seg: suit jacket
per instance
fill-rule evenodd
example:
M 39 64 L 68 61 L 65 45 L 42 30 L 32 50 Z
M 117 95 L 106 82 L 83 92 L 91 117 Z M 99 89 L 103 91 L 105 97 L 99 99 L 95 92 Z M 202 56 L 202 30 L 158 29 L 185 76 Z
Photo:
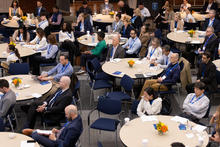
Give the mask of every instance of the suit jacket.
M 81 6 L 77 12 L 77 18 L 80 13 L 84 13 L 92 15 L 92 10 L 88 7 L 84 8 L 82 5 L 82 8 Z
M 212 26 L 214 29 L 215 34 L 217 35 L 220 30 L 220 22 L 216 17 L 215 19 Z M 209 23 L 209 19 L 208 17 L 205 21 L 205 22 L 203 26 L 203 31 L 206 31 L 207 28 Z
M 120 19 L 118 26 L 117 23 L 119 22 L 114 21 L 112 24 L 112 30 L 115 32 L 119 32 L 120 33 L 122 29 L 123 25 L 123 23 Z M 115 28 L 116 26 L 117 24 L 117 28 Z
M 180 66 L 175 64 L 176 65 L 173 65 L 170 63 L 167 68 L 163 73 L 161 76 L 162 78 L 165 74 L 166 76 L 166 78 L 161 82 L 164 83 L 174 83 L 178 82 L 180 75 Z M 169 70 L 169 74 L 167 76 L 166 74 L 168 71 Z M 168 69 L 172 69 L 170 70 Z
M 218 45 L 218 40 L 216 35 L 214 34 L 208 41 L 206 46 L 205 51 L 209 51 L 213 56 L 215 51 L 215 50 Z M 206 36 L 205 39 L 204 44 L 203 42 L 202 49 L 205 43 L 209 37 Z
M 36 8 L 34 14 L 35 17 L 39 16 L 38 15 L 38 8 Z M 45 12 L 46 12 L 46 8 L 42 7 L 40 13 Z
M 150 36 L 150 34 L 149 33 L 145 33 L 145 34 L 139 36 L 140 42 L 141 40 L 141 46 L 142 44 L 139 55 L 142 57 L 145 57 L 147 54 L 148 47 L 151 39 Z
M 5 116 L 7 113 L 10 107 L 16 103 L 16 97 L 15 93 L 11 90 L 9 91 L 5 94 L 4 94 L 0 100 L 0 117 L 5 117 Z
M 87 33 L 85 32 L 90 31 L 90 33 L 94 32 L 92 30 L 92 26 L 90 22 L 90 19 L 86 18 L 84 21 L 84 33 Z M 79 21 L 78 26 L 76 26 L 75 30 L 76 28 L 76 31 L 80 31 L 81 21 L 80 23 Z
M 58 116 L 62 116 L 64 115 L 59 112 L 64 112 L 65 107 L 70 104 L 71 104 L 72 100 L 72 93 L 70 89 L 68 89 L 62 93 L 57 97 L 55 102 L 53 103 L 52 107 L 50 107 L 48 106 L 50 101 L 55 95 L 56 93 L 51 96 L 46 100 L 47 104 L 47 108 L 45 113 L 48 114 L 53 114 L 53 117 L 55 113 L 56 114 L 56 118 L 60 117 Z M 59 88 L 56 92 L 59 90 L 60 90 Z
M 105 9 L 105 4 L 101 4 L 100 7 L 100 13 L 102 13 L 102 10 Z M 108 6 L 110 10 L 113 10 L 113 6 L 110 2 L 108 5 Z
M 132 25 L 134 28 L 139 30 L 142 26 L 143 25 L 142 20 L 140 16 L 137 16 L 134 22 L 133 24 L 132 22 Z
M 218 4 L 214 2 L 213 2 L 210 8 L 210 10 L 213 9 L 217 12 L 218 8 Z M 204 4 L 202 11 L 205 13 L 207 8 L 209 4 L 208 2 L 205 2 L 205 6 Z
M 179 64 L 181 62 L 183 62 L 184 66 L 181 72 L 180 73 L 180 78 L 181 84 L 183 89 L 185 89 L 185 88 L 187 84 L 191 84 L 192 82 L 191 73 L 190 68 L 190 64 L 185 58 L 181 57 L 179 60 Z
M 125 26 L 123 25 L 121 32 L 122 36 L 123 37 L 130 38 L 130 31 L 134 28 L 130 25 L 129 24 L 125 30 L 125 34 L 124 32 L 123 34 Z
M 216 72 L 216 66 L 212 63 L 211 59 L 206 65 L 204 73 L 204 77 L 202 77 L 203 67 L 206 64 L 202 63 L 200 64 L 199 69 L 197 75 L 197 79 L 200 79 L 200 81 L 204 82 L 206 85 L 209 91 L 213 92 L 217 90 Z
M 124 58 L 125 54 L 125 52 L 124 48 L 120 47 L 122 46 L 120 45 L 119 44 L 116 50 L 113 58 Z M 109 45 L 111 46 L 108 48 L 107 58 L 106 56 L 106 61 L 109 61 L 110 59 L 111 51 L 113 47 L 113 45 Z
M 126 14 L 132 17 L 133 15 L 133 10 L 134 9 L 130 8 L 126 3 L 123 8 L 122 6 L 120 9 L 120 11 L 122 14 Z
M 80 116 L 79 114 L 74 120 L 70 121 L 68 125 L 65 127 L 63 129 L 59 137 L 56 141 L 59 147 L 75 147 L 75 145 L 81 134 L 83 130 L 83 126 L 81 117 Z

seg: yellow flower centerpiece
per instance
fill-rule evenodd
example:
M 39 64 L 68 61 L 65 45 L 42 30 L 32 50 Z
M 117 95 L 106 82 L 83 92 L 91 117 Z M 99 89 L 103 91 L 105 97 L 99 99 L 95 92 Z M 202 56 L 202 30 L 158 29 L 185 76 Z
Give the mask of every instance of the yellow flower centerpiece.
M 168 126 L 163 123 L 159 121 L 159 123 L 155 124 L 154 125 L 155 129 L 157 130 L 160 135 L 162 135 L 168 131 Z
M 193 30 L 189 30 L 188 33 L 190 36 L 190 37 L 194 37 L 193 36 L 195 33 L 195 31 Z
M 20 78 L 16 77 L 12 79 L 12 82 L 16 88 L 19 87 L 19 86 L 22 82 Z
M 128 61 L 129 67 L 134 67 L 132 66 L 136 63 L 135 62 L 134 60 L 130 60 Z
M 26 16 L 22 16 L 21 19 L 24 23 L 27 19 L 27 17 Z
M 109 12 L 109 15 L 113 18 L 115 13 L 116 12 L 113 11 Z
M 9 41 L 11 42 L 7 45 L 11 45 L 16 46 L 16 45 L 13 41 Z

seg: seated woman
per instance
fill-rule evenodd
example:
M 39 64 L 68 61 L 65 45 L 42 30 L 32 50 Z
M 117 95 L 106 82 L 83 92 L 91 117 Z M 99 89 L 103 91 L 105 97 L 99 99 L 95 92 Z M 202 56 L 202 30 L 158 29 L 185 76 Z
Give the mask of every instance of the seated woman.
M 137 113 L 139 117 L 140 117 L 144 115 L 155 115 L 160 113 L 162 108 L 162 99 L 158 97 L 157 97 L 156 93 L 153 88 L 149 87 L 144 90 L 144 94 L 141 99 L 137 108 Z
M 30 33 L 29 33 L 24 25 L 20 25 L 22 26 L 19 26 L 19 29 L 15 31 L 12 37 L 13 41 L 16 42 L 29 42 L 30 40 Z
M 10 18 L 14 16 L 20 16 L 18 17 L 23 16 L 23 13 L 19 5 L 19 4 L 18 0 L 13 0 L 10 7 L 9 8 L 9 16 Z
M 53 9 L 53 13 L 49 20 L 50 26 L 50 30 L 53 32 L 59 31 L 61 26 L 60 26 L 62 22 L 62 14 L 63 13 L 59 12 L 59 8 L 56 6 L 54 6 Z
M 87 33 L 88 30 L 91 34 L 92 32 L 92 26 L 90 20 L 86 15 L 87 14 L 81 13 L 80 13 L 77 19 L 77 23 L 74 25 L 76 26 L 75 29 L 75 34 L 76 38 L 77 38 Z
M 141 58 L 146 56 L 147 49 L 149 44 L 149 42 L 151 38 L 150 39 L 150 34 L 148 28 L 148 26 L 147 25 L 143 25 L 141 28 L 141 30 L 139 38 L 141 42 L 142 46 L 140 50 L 139 56 L 141 57 Z
M 196 23 L 196 21 L 194 17 L 192 15 L 192 9 L 190 8 L 185 10 L 186 14 L 186 17 L 184 19 L 185 22 L 190 23 Z
M 123 23 L 121 19 L 121 15 L 122 14 L 118 13 L 115 18 L 115 20 L 112 24 L 112 28 L 113 32 L 121 32 L 123 25 Z
M 47 44 L 47 43 L 46 39 L 45 34 L 42 28 L 37 28 L 36 31 L 36 37 L 29 43 L 27 44 L 32 46 L 29 47 L 36 49 L 42 48 L 46 46 Z
M 174 20 L 171 20 L 170 27 L 170 31 L 172 31 L 172 32 L 176 30 L 183 30 L 184 24 L 184 22 L 181 18 L 181 17 L 180 13 L 176 13 L 178 14 L 175 14 L 175 16 Z
M 188 10 L 186 9 L 191 8 L 191 4 L 189 4 L 187 0 L 183 0 L 183 2 L 180 7 L 180 11 L 183 11 L 181 12 Z
M 151 45 L 148 49 L 147 59 L 152 61 L 156 61 L 158 59 L 162 56 L 162 50 L 160 46 L 160 40 L 157 38 L 153 38 L 151 41 Z
M 71 24 L 69 23 L 63 23 L 62 29 L 59 33 L 59 42 L 61 42 L 61 43 L 65 41 L 66 40 L 70 40 L 68 41 L 74 42 L 75 40 L 74 35 Z
M 130 24 L 130 16 L 124 16 L 123 22 L 124 24 L 122 28 L 121 33 L 120 33 L 122 37 L 129 38 L 130 38 L 130 32 L 133 28 Z
M 93 58 L 100 57 L 101 54 L 103 50 L 107 47 L 106 43 L 104 39 L 105 37 L 105 33 L 103 32 L 98 32 L 98 37 L 97 35 L 99 43 L 97 44 L 95 48 L 89 51 L 82 52 L 80 63 L 81 69 L 76 73 L 79 74 L 85 73 L 85 68 L 87 60 L 92 60 Z
M 55 62 L 56 58 L 56 54 L 58 50 L 57 42 L 56 39 L 55 35 L 49 35 L 48 38 L 48 44 L 45 46 L 41 48 L 39 48 L 35 51 L 42 51 L 41 56 L 40 54 L 34 55 L 32 63 L 33 63 L 33 73 L 34 75 L 38 75 L 40 74 L 39 71 L 39 65 L 45 63 L 51 63 Z
M 141 19 L 142 15 L 141 12 L 139 8 L 138 8 L 134 10 L 134 14 L 132 18 L 131 19 L 131 25 L 136 29 L 140 30 L 141 27 L 143 23 L 142 22 L 142 17 Z

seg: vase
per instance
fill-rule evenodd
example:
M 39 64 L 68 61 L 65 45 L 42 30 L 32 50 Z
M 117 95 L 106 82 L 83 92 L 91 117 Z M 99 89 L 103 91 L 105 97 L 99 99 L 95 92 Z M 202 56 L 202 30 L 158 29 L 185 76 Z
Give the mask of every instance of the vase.
M 190 34 L 191 39 L 193 36 L 193 34 Z
M 129 67 L 132 68 L 134 66 L 130 64 L 129 63 Z

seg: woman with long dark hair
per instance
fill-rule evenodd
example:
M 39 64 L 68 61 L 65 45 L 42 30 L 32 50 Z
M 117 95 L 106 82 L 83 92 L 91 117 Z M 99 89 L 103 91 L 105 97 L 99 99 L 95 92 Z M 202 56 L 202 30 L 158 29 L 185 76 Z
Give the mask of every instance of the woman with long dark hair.
M 13 41 L 18 42 L 29 42 L 30 40 L 30 33 L 29 33 L 24 25 L 20 26 L 19 25 L 19 29 L 15 31 L 12 37 Z
M 62 29 L 59 33 L 59 42 L 65 42 L 63 41 L 68 40 L 74 42 L 75 40 L 74 35 L 74 31 L 73 33 L 72 27 L 70 23 L 65 22 L 64 24 L 63 22 Z
M 36 31 L 36 37 L 29 43 L 27 44 L 29 45 L 33 45 L 32 48 L 37 49 L 45 47 L 47 44 L 47 43 L 44 31 L 42 28 L 37 28 Z
M 19 2 L 17 0 L 13 0 L 10 7 L 9 8 L 9 17 L 18 16 L 23 16 L 23 13 L 19 5 Z

